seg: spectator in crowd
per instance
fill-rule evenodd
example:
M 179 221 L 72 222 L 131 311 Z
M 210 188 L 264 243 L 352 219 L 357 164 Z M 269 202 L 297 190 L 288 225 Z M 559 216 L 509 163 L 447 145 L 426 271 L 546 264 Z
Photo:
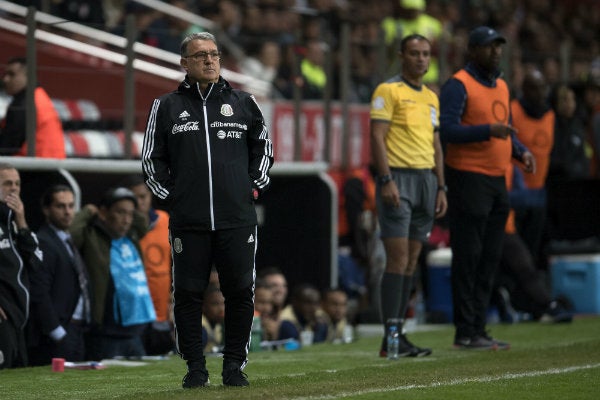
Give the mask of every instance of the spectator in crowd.
M 554 139 L 554 133 L 555 115 L 548 102 L 548 94 L 549 88 L 544 77 L 540 71 L 534 68 L 526 72 L 523 80 L 521 97 L 511 101 L 511 112 L 513 125 L 517 132 L 517 137 L 532 153 L 536 161 L 536 172 L 529 174 L 523 174 L 522 166 L 517 166 L 514 175 L 516 180 L 523 183 L 518 185 L 511 182 L 513 189 L 509 193 L 511 207 L 516 211 L 515 223 L 520 236 L 526 244 L 533 257 L 537 260 L 541 244 L 546 214 L 546 192 L 545 185 L 550 162 L 550 154 L 552 150 Z
M 189 368 L 181 384 L 185 388 L 201 387 L 210 384 L 202 347 L 202 336 L 197 322 L 202 314 L 202 302 L 213 263 L 218 271 L 221 290 L 225 298 L 225 333 L 222 378 L 225 386 L 248 386 L 249 382 L 243 370 L 247 362 L 247 355 L 254 310 L 253 302 L 257 237 L 257 218 L 253 203 L 270 184 L 269 171 L 273 161 L 273 149 L 262 113 L 254 97 L 245 92 L 234 89 L 220 75 L 220 53 L 214 35 L 205 32 L 186 36 L 181 45 L 181 66 L 188 73 L 177 90 L 155 100 L 149 114 L 144 141 L 142 163 L 147 185 L 156 197 L 167 203 L 170 215 L 170 233 L 173 258 L 174 306 L 178 350 Z
M 31 306 L 28 341 L 30 365 L 41 365 L 50 364 L 52 359 L 56 357 L 72 361 L 82 361 L 86 359 L 85 348 L 85 335 L 90 319 L 90 299 L 88 283 L 88 271 L 78 250 L 74 245 L 69 231 L 75 214 L 75 200 L 73 191 L 69 186 L 58 184 L 47 189 L 40 200 L 46 223 L 38 230 L 37 234 L 44 256 L 41 268 L 30 275 L 31 287 Z
M 548 179 L 554 182 L 559 180 L 580 179 L 590 177 L 590 159 L 586 151 L 586 141 L 585 122 L 579 113 L 578 115 L 577 102 L 574 90 L 568 85 L 564 84 L 560 84 L 551 91 L 550 97 L 552 107 L 556 115 L 554 132 L 555 132 L 554 146 L 550 156 L 550 163 L 548 175 Z
M 342 343 L 348 339 L 347 330 L 352 330 L 352 327 L 347 318 L 348 308 L 348 296 L 343 290 L 337 289 L 329 289 L 324 291 L 322 298 L 321 305 L 322 312 L 324 312 L 328 325 L 328 330 L 327 342 Z
M 25 327 L 29 317 L 30 298 L 29 287 L 29 272 L 40 269 L 43 256 L 36 237 L 30 230 L 26 220 L 24 206 L 20 197 L 21 187 L 20 173 L 10 164 L 5 162 L 0 162 L 0 242 L 3 244 L 0 251 L 0 369 L 28 366 L 27 349 L 25 339 Z
M 77 213 L 70 230 L 75 245 L 79 250 L 88 269 L 90 279 L 91 305 L 91 324 L 87 344 L 87 359 L 100 360 L 117 356 L 138 357 L 145 355 L 142 336 L 148 325 L 156 319 L 139 248 L 139 239 L 147 230 L 145 219 L 134 211 L 138 200 L 130 190 L 122 187 L 108 189 L 103 195 L 98 207 L 90 204 Z
M 167 212 L 152 207 L 152 195 L 144 182 L 142 174 L 129 176 L 122 182 L 122 186 L 127 187 L 135 194 L 137 201 L 137 211 L 143 216 L 147 218 L 148 226 L 148 231 L 139 241 L 143 262 L 156 315 L 156 319 L 144 334 L 144 346 L 147 353 L 153 355 L 165 354 L 175 349 L 174 334 L 172 320 L 172 302 L 171 251 L 168 237 L 169 233 L 169 217 Z
M 287 306 L 281 313 L 280 319 L 281 321 L 278 337 L 279 340 L 290 339 L 300 340 L 302 332 L 310 332 L 312 337 L 312 343 L 318 343 L 327 341 L 328 327 L 326 319 L 318 313 L 320 305 L 321 297 L 319 292 L 313 285 L 307 284 L 300 284 L 294 288 L 291 298 L 291 304 Z
M 426 0 L 400 0 L 396 19 L 394 16 L 388 16 L 382 20 L 381 26 L 384 32 L 386 45 L 391 49 L 390 54 L 394 53 L 399 41 L 404 37 L 414 34 L 421 34 L 430 41 L 432 54 L 430 60 L 428 69 L 423 77 L 423 82 L 429 85 L 436 85 L 439 80 L 439 64 L 436 56 L 438 43 L 443 33 L 443 25 L 438 19 L 426 13 Z
M 147 31 L 151 33 L 157 40 L 157 47 L 164 50 L 174 53 L 178 53 L 181 42 L 185 37 L 193 33 L 203 32 L 205 28 L 180 18 L 171 15 L 157 18 L 148 26 Z M 173 6 L 181 9 L 187 11 L 188 6 L 185 0 L 170 0 L 168 3 Z
M 222 351 L 223 345 L 223 332 L 224 314 L 225 306 L 223 294 L 217 286 L 213 285 L 209 285 L 206 290 L 203 302 L 202 329 L 202 341 L 205 353 L 218 353 Z
M 318 99 L 322 99 L 324 94 L 325 89 L 327 82 L 327 77 L 324 69 L 326 52 L 326 44 L 320 40 L 314 39 L 307 43 L 304 56 L 300 62 L 300 69 L 301 77 L 298 81 L 302 89 L 302 95 L 304 100 Z
M 25 58 L 12 58 L 8 60 L 3 79 L 6 93 L 13 97 L 6 113 L 5 119 L 0 122 L 0 155 L 16 155 L 23 156 L 27 155 L 26 130 L 27 111 L 26 102 L 26 91 L 28 83 L 27 74 L 27 62 Z M 34 90 L 34 97 L 36 112 L 35 157 L 64 159 L 66 157 L 63 128 L 58 115 L 47 92 L 39 85 Z
M 468 47 L 470 62 L 446 82 L 442 88 L 440 97 L 441 115 L 441 138 L 447 144 L 445 161 L 448 190 L 450 241 L 452 252 L 451 277 L 453 296 L 453 314 L 455 329 L 454 346 L 464 349 L 509 349 L 509 344 L 490 337 L 486 330 L 486 316 L 492 290 L 493 280 L 501 257 L 504 228 L 509 210 L 509 203 L 505 180 L 506 169 L 511 165 L 511 156 L 524 164 L 526 172 L 535 172 L 535 162 L 531 153 L 516 139 L 514 127 L 510 126 L 510 94 L 506 82 L 500 78 L 499 64 L 506 39 L 492 28 L 481 26 L 470 31 Z
M 288 285 L 286 277 L 280 269 L 276 267 L 267 267 L 267 268 L 260 270 L 258 278 L 263 283 L 272 291 L 273 305 L 273 314 L 278 319 L 281 312 L 287 304 L 288 290 Z
M 532 254 L 520 236 L 516 228 L 514 210 L 510 210 L 505 227 L 505 233 L 502 245 L 502 254 L 498 271 L 495 278 L 493 301 L 495 300 L 502 321 L 509 322 L 518 322 L 519 318 L 513 306 L 518 310 L 532 315 L 533 319 L 543 322 L 572 322 L 573 315 L 559 299 L 553 299 L 544 273 L 536 268 Z M 513 177 L 513 169 L 507 169 L 506 182 L 509 192 L 513 187 L 512 183 Z
M 249 56 L 240 62 L 240 72 L 246 75 L 269 82 L 272 86 L 267 91 L 254 94 L 260 97 L 270 98 L 280 96 L 276 91 L 275 85 L 281 61 L 281 50 L 279 44 L 271 39 L 258 44 L 258 50 L 254 52 L 250 52 Z
M 279 321 L 274 313 L 273 290 L 261 280 L 257 280 L 255 291 L 255 313 L 260 316 L 262 331 L 262 339 L 271 341 L 277 339 L 279 328 Z
M 382 317 L 386 333 L 389 328 L 388 320 L 400 318 L 402 325 L 414 283 L 413 279 L 422 245 L 431 231 L 434 219 L 442 217 L 447 210 L 442 151 L 438 134 L 439 118 L 439 102 L 436 94 L 423 84 L 422 79 L 427 70 L 431 53 L 431 43 L 423 36 L 415 34 L 404 37 L 401 42 L 399 54 L 402 65 L 401 81 L 397 82 L 387 82 L 380 84 L 374 92 L 371 107 L 371 137 L 373 162 L 377 171 L 377 184 L 376 197 L 379 222 L 386 255 L 386 267 L 381 282 L 381 299 Z M 403 356 L 423 356 L 431 354 L 431 349 L 418 347 L 411 343 L 402 332 L 402 326 L 398 326 L 401 340 L 399 354 Z M 380 353 L 381 358 L 387 356 L 387 341 L 384 333 Z

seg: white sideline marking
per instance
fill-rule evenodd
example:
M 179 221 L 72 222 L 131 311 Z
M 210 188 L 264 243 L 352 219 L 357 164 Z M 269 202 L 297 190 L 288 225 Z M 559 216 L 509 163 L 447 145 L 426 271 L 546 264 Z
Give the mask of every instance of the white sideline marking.
M 309 400 L 332 399 L 338 399 L 343 397 L 352 396 L 375 393 L 384 393 L 407 390 L 418 389 L 425 389 L 448 386 L 454 386 L 469 383 L 481 383 L 532 377 L 548 375 L 554 375 L 573 372 L 581 370 L 592 369 L 600 367 L 600 363 L 560 368 L 553 368 L 545 370 L 519 373 L 508 373 L 497 376 L 485 377 L 475 377 L 471 378 L 455 379 L 448 381 L 433 382 L 429 384 L 421 384 L 407 385 L 388 388 L 378 388 L 347 392 L 338 393 L 331 395 L 295 397 L 289 400 Z M 334 372 L 332 370 L 327 372 Z

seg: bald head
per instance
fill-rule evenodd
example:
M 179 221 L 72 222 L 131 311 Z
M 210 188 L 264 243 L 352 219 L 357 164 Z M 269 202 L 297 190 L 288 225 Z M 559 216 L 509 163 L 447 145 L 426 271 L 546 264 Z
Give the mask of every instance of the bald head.
M 548 86 L 544 75 L 537 69 L 531 69 L 525 73 L 522 86 L 523 98 L 529 103 L 533 105 L 540 106 L 546 104 L 548 92 Z

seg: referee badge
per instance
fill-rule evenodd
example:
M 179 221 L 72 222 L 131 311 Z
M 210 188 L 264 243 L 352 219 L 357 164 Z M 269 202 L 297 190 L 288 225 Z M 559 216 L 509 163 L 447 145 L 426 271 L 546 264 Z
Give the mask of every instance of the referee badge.
M 182 251 L 182 242 L 180 238 L 175 238 L 173 242 L 173 247 L 175 252 L 177 253 L 181 253 Z

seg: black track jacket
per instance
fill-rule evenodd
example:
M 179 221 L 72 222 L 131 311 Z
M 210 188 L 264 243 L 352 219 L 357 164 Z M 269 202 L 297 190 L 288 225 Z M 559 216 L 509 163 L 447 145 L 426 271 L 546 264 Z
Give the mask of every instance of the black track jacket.
M 197 84 L 190 85 L 186 78 L 175 91 L 164 95 L 154 101 L 148 117 L 142 152 L 142 162 L 146 183 L 154 195 L 166 202 L 170 215 L 170 229 L 217 230 L 256 225 L 257 221 L 252 192 L 253 187 L 262 193 L 270 184 L 269 171 L 273 163 L 273 149 L 262 113 L 253 96 L 245 92 L 234 89 L 221 76 L 217 83 L 211 84 L 203 94 Z

